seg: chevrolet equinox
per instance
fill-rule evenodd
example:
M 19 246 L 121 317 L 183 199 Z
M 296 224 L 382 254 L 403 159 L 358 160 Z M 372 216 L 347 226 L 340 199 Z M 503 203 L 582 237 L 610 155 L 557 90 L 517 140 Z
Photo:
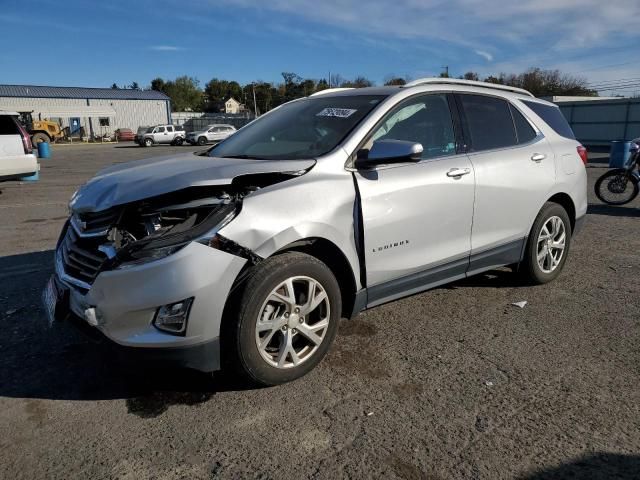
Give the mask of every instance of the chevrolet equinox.
M 203 371 L 233 368 L 258 385 L 275 385 L 295 379 L 312 370 L 325 356 L 336 335 L 339 319 L 396 299 L 501 266 L 509 266 L 531 284 L 543 284 L 557 277 L 565 264 L 573 237 L 587 214 L 585 152 L 557 107 L 520 89 L 478 82 L 444 79 L 420 79 L 400 87 L 326 90 L 275 108 L 205 153 L 176 154 L 104 168 L 71 197 L 69 218 L 62 231 L 55 253 L 55 272 L 42 295 L 50 319 L 71 318 L 123 349 Z

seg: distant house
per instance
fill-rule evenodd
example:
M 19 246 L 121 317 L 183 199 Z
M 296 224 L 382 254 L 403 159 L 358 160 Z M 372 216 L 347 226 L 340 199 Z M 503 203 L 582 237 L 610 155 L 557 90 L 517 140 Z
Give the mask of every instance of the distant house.
M 245 109 L 244 105 L 239 102 L 232 97 L 225 101 L 225 113 L 230 114 L 237 114 L 243 112 Z

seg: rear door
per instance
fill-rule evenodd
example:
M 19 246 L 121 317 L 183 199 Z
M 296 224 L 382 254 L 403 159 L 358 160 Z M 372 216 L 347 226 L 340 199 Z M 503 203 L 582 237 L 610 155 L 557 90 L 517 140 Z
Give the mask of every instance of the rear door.
M 469 159 L 473 165 L 476 177 L 475 204 L 471 243 L 471 255 L 469 273 L 497 266 L 518 262 L 521 257 L 525 239 L 539 210 L 544 203 L 555 182 L 555 171 L 554 154 L 547 141 L 528 119 L 512 104 L 503 98 L 488 95 L 466 94 L 456 94 L 461 115 Z
M 474 193 L 474 173 L 467 154 L 458 153 L 453 117 L 449 105 L 449 96 L 445 94 L 426 94 L 405 100 L 393 109 L 372 132 L 363 147 L 370 148 L 374 141 L 385 139 L 405 140 L 423 144 L 422 161 L 380 166 L 371 170 L 358 170 L 355 175 L 361 200 L 366 272 L 369 300 L 371 306 L 457 278 L 463 277 L 468 264 Z M 452 176 L 453 171 L 463 172 L 458 176 Z

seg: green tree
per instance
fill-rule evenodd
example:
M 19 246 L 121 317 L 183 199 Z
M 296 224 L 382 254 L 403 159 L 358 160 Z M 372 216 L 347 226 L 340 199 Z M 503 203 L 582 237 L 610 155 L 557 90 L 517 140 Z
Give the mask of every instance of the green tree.
M 111 89 L 119 89 L 121 88 L 117 85 L 118 84 L 114 82 L 111 87 Z
M 127 87 L 133 90 L 141 90 L 138 83 L 135 81 L 134 81 Z
M 199 81 L 193 77 L 185 76 L 181 76 L 172 81 L 167 81 L 164 86 L 163 92 L 171 98 L 172 107 L 173 111 L 195 111 L 202 108 L 202 92 L 199 88 Z
M 392 76 L 386 79 L 384 83 L 385 86 L 390 86 L 399 85 L 401 86 L 406 84 L 407 82 L 406 80 L 400 77 L 396 77 Z
M 158 77 L 151 81 L 151 85 L 150 86 L 151 90 L 160 91 L 164 92 L 165 81 L 162 78 Z

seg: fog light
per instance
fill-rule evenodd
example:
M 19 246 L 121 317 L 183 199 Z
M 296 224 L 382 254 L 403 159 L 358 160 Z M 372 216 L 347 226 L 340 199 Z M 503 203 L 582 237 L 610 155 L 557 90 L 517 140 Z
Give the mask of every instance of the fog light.
M 154 326 L 160 330 L 170 333 L 179 335 L 182 334 L 183 336 L 186 331 L 187 322 L 191 306 L 193 302 L 194 298 L 192 297 L 174 303 L 161 306 L 157 311 L 153 323 Z

